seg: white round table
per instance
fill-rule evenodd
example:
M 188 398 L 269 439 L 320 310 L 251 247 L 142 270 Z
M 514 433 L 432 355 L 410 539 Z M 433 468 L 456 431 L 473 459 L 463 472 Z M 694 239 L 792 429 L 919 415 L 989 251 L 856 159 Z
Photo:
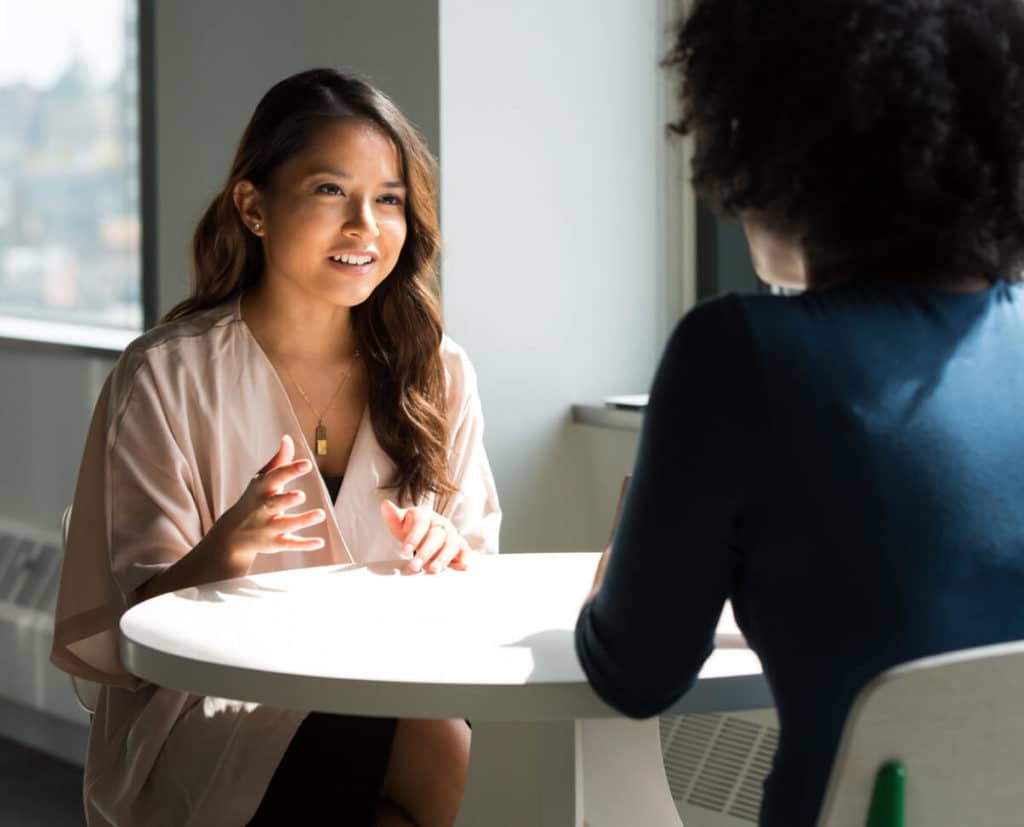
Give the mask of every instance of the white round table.
M 598 555 L 543 553 L 480 557 L 467 572 L 450 571 L 437 575 L 402 576 L 394 564 L 319 567 L 252 576 L 169 593 L 132 607 L 121 619 L 122 657 L 129 671 L 148 681 L 193 693 L 324 712 L 418 718 L 463 717 L 473 721 L 471 764 L 459 827 L 621 827 L 630 824 L 658 827 L 680 824 L 663 769 L 657 718 L 638 722 L 621 718 L 591 690 L 574 653 L 573 631 L 579 608 L 591 585 Z M 720 647 L 709 658 L 694 689 L 670 711 L 677 713 L 771 706 L 758 658 L 743 646 L 729 613 L 719 626 Z

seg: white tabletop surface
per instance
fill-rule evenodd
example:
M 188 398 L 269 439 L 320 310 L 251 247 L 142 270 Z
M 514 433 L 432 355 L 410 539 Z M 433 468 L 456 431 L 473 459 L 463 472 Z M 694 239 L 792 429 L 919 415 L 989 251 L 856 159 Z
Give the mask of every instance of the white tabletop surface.
M 590 587 L 599 555 L 586 553 L 542 553 L 477 558 L 468 572 L 450 571 L 437 575 L 402 576 L 392 564 L 308 568 L 235 579 L 163 595 L 131 608 L 121 620 L 122 656 L 130 671 L 155 683 L 196 693 L 298 708 L 355 714 L 524 720 L 602 717 L 616 715 L 590 689 L 574 652 L 573 631 L 579 608 Z M 728 611 L 719 626 L 719 647 L 702 669 L 697 700 L 687 711 L 717 706 L 722 694 L 735 696 L 720 708 L 770 705 L 757 656 L 745 648 Z

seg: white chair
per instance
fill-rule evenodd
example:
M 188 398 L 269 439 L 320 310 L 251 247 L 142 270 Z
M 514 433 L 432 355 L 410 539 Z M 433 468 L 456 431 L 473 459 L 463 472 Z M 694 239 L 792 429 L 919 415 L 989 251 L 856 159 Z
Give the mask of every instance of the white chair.
M 101 684 L 75 676 L 71 676 L 72 687 L 79 704 L 91 716 L 95 711 L 99 698 Z M 70 504 L 63 512 L 61 523 L 62 558 L 66 548 L 72 510 Z
M 1020 774 L 1024 763 L 1024 640 L 951 652 L 909 662 L 884 672 L 861 691 L 852 706 L 839 746 L 818 827 L 972 827 L 976 825 L 1024 825 L 1024 786 Z

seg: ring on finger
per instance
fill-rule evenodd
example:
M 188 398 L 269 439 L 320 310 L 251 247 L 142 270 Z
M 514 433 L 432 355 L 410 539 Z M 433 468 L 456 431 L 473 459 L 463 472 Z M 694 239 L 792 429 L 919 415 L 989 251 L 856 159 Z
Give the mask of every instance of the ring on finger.
M 412 557 L 416 559 L 422 566 L 424 559 L 431 559 L 443 545 L 448 535 L 444 522 L 436 521 L 430 523 L 428 528 L 420 542 L 420 546 L 412 550 Z M 430 547 L 426 545 L 433 536 L 433 530 L 439 529 L 443 536 L 430 541 L 437 544 L 435 548 L 429 550 L 429 554 L 424 558 L 425 551 Z
M 441 533 L 442 537 L 447 538 L 449 534 L 448 526 L 442 522 L 432 522 L 425 538 L 430 537 L 433 531 L 437 530 Z M 444 542 L 439 537 L 438 542 Z

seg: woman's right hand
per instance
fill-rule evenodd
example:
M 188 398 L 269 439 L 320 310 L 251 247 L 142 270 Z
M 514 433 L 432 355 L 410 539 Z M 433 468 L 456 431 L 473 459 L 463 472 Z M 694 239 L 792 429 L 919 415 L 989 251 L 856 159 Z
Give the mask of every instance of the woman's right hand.
M 221 515 L 197 546 L 172 565 L 140 586 L 137 598 L 147 599 L 163 593 L 247 574 L 257 552 L 310 551 L 324 547 L 323 539 L 316 537 L 301 537 L 294 533 L 324 521 L 327 514 L 319 508 L 291 515 L 287 510 L 305 502 L 303 491 L 283 491 L 287 484 L 313 470 L 309 460 L 294 460 L 294 443 L 287 435 L 282 438 L 277 452 L 251 481 L 236 503 Z
M 307 499 L 301 490 L 284 491 L 285 486 L 294 480 L 312 471 L 312 463 L 306 459 L 294 460 L 294 444 L 290 436 L 284 435 L 276 453 L 251 481 L 236 503 L 221 516 L 210 532 L 217 534 L 220 548 L 232 561 L 246 569 L 257 553 L 268 553 L 284 551 L 311 551 L 324 547 L 323 538 L 298 536 L 296 532 L 322 522 L 327 518 L 324 509 L 316 508 L 295 514 L 287 513 L 289 509 L 299 506 Z

